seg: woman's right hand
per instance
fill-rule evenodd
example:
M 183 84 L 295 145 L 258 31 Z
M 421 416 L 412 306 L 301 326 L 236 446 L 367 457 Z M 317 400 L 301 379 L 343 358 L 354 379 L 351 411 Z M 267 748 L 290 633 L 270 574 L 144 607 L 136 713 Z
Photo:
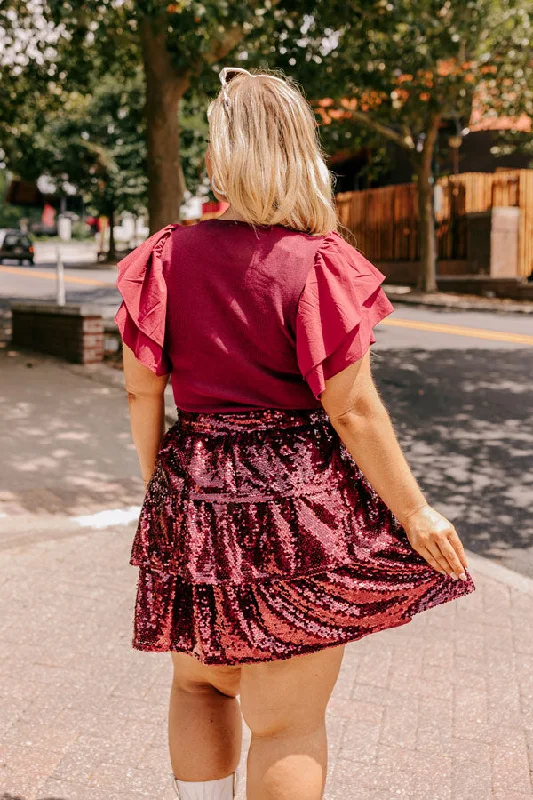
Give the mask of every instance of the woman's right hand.
M 464 549 L 456 530 L 451 522 L 429 504 L 408 515 L 402 523 L 412 547 L 417 552 L 435 569 L 444 574 L 449 574 L 452 578 L 466 580 L 466 575 L 464 571 L 467 565 Z

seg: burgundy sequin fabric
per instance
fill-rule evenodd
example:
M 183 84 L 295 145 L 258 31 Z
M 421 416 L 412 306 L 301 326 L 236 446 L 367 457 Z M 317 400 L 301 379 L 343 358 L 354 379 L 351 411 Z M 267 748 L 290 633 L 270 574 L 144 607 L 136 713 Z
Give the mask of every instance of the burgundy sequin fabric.
M 132 647 L 145 651 L 184 651 L 206 664 L 230 665 L 283 659 L 359 639 L 368 634 L 407 623 L 417 613 L 475 591 L 475 585 L 467 570 L 467 581 L 457 581 L 433 569 L 410 545 L 404 529 L 362 474 L 323 409 L 291 410 L 271 408 L 228 413 L 179 411 L 178 421 L 165 432 L 143 503 L 129 561 L 139 569 Z

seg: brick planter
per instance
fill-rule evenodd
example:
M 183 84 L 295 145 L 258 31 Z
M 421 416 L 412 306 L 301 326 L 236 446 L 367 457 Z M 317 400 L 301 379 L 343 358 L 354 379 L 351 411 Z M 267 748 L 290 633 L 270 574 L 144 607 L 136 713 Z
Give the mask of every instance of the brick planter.
M 103 358 L 104 321 L 97 308 L 86 305 L 65 305 L 25 302 L 10 303 L 12 314 L 12 336 L 11 341 L 13 345 L 57 356 L 71 363 L 92 364 L 101 362 Z

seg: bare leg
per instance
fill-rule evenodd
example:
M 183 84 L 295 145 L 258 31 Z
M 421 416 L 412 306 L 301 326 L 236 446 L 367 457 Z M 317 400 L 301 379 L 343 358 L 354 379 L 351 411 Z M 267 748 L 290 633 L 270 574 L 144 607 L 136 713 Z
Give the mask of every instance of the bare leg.
M 188 654 L 171 652 L 174 669 L 169 705 L 168 728 L 170 756 L 174 777 L 184 781 L 205 781 L 223 778 L 235 771 L 240 759 L 242 739 L 242 719 L 239 702 L 236 697 L 239 691 L 240 667 L 224 666 L 206 666 Z
M 325 715 L 331 692 L 337 680 L 344 652 L 344 644 L 290 659 L 242 666 L 241 689 L 241 703 L 244 719 L 253 733 L 247 761 L 247 800 L 322 800 L 327 774 L 327 742 Z

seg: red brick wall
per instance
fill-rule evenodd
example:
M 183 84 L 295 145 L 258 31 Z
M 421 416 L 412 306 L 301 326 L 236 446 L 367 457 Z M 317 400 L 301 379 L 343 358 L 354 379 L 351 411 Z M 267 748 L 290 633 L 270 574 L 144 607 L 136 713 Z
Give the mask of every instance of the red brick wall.
M 71 363 L 91 364 L 101 362 L 103 357 L 103 338 L 104 334 L 103 321 L 101 317 L 38 311 L 12 308 L 12 345 L 28 348 L 60 357 Z

